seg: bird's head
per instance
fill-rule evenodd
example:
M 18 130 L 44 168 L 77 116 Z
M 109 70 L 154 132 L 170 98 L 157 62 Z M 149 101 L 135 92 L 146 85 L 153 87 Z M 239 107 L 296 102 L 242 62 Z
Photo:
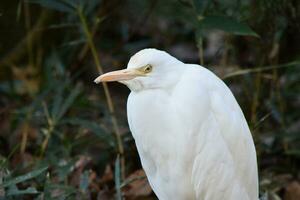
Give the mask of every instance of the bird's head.
M 94 80 L 95 83 L 117 81 L 126 85 L 133 91 L 137 92 L 143 90 L 147 89 L 168 88 L 173 86 L 177 82 L 180 77 L 182 68 L 182 62 L 176 59 L 176 58 L 165 52 L 160 50 L 150 48 L 141 50 L 131 57 L 126 69 L 109 72 L 101 75 Z

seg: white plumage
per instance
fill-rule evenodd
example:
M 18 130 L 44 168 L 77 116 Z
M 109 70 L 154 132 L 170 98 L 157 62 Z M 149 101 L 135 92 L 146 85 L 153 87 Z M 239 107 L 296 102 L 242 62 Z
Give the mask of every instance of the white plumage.
M 210 71 L 198 65 L 183 63 L 165 52 L 154 49 L 144 49 L 135 54 L 129 61 L 127 69 L 108 73 L 98 77 L 94 82 L 107 81 L 118 81 L 128 86 L 131 90 L 128 100 L 127 107 L 129 126 L 135 140 L 141 162 L 153 190 L 160 200 L 258 200 L 258 181 L 256 153 L 250 131 L 244 116 L 237 102 L 228 87 L 216 76 Z

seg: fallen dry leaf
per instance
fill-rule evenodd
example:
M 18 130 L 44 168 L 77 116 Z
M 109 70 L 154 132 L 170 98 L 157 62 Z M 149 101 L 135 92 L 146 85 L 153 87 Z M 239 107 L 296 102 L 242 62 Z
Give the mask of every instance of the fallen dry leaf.
M 74 170 L 73 172 L 70 176 L 70 184 L 74 186 L 78 186 L 80 182 L 80 177 L 83 172 L 84 168 L 91 162 L 91 158 L 87 156 L 83 155 L 82 154 L 76 162 L 74 166 Z
M 107 182 L 112 181 L 114 178 L 113 172 L 111 166 L 108 164 L 107 164 L 104 172 L 102 177 L 101 178 L 100 183 L 103 184 Z
M 125 196 L 131 198 L 129 199 L 134 199 L 138 197 L 151 195 L 150 194 L 152 193 L 152 190 L 146 177 L 145 172 L 141 169 L 140 169 L 131 174 L 125 181 L 129 181 L 129 183 L 125 186 L 124 193 Z M 130 181 L 131 180 L 133 181 Z
M 298 181 L 294 181 L 292 182 L 286 187 L 285 191 L 284 200 L 299 200 L 300 198 L 300 185 Z
M 108 191 L 110 190 L 104 189 L 100 191 L 99 191 L 97 195 L 97 200 L 109 200 L 114 199 L 114 198 L 111 192 Z

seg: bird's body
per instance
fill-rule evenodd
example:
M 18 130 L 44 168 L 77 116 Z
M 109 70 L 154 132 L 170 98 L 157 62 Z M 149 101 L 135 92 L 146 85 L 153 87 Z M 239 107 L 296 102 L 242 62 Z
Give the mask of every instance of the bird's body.
M 128 65 L 128 70 L 149 64 L 153 65 L 153 72 L 149 73 L 148 81 L 145 77 L 132 78 L 128 80 L 119 80 L 130 88 L 131 92 L 128 98 L 127 108 L 129 125 L 136 143 L 141 162 L 153 190 L 160 200 L 167 200 L 171 199 L 180 200 L 242 200 L 258 200 L 258 181 L 256 155 L 255 149 L 249 128 L 240 107 L 229 89 L 218 77 L 208 70 L 198 65 L 184 64 L 168 54 L 154 49 L 145 49 L 133 56 Z M 169 73 L 162 77 L 155 68 L 160 68 L 160 73 Z M 159 55 L 160 59 L 154 60 Z M 148 56 L 144 56 L 147 50 Z

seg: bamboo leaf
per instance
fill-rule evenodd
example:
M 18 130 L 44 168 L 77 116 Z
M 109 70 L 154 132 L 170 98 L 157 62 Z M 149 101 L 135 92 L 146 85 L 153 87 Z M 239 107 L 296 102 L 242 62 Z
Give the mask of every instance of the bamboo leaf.
M 35 189 L 37 188 L 31 187 L 27 188 L 23 190 L 20 190 L 16 187 L 10 187 L 8 190 L 6 195 L 9 196 L 19 195 L 30 194 L 37 194 L 40 192 Z
M 7 187 L 12 185 L 20 183 L 33 178 L 38 176 L 42 173 L 48 169 L 48 167 L 42 167 L 44 168 L 37 169 L 30 172 L 24 175 L 19 176 L 11 179 L 11 180 L 6 181 L 3 183 L 3 187 Z
M 57 91 L 54 97 L 53 104 L 51 111 L 51 117 L 55 119 L 56 119 L 60 112 L 60 108 L 63 101 L 63 96 L 64 86 L 60 87 L 59 88 L 58 86 Z
M 120 168 L 120 160 L 119 155 L 118 155 L 115 162 L 115 185 L 117 193 L 117 200 L 122 200 L 121 187 Z
M 60 108 L 60 112 L 58 113 L 57 118 L 56 120 L 59 121 L 68 110 L 80 93 L 81 91 L 81 89 L 78 84 L 71 92 L 69 96 L 66 99 Z
M 80 188 L 82 192 L 86 192 L 88 188 L 89 184 L 89 171 L 83 171 L 85 172 L 81 174 L 80 177 Z
M 252 30 L 247 24 L 240 22 L 225 16 L 208 16 L 204 17 L 201 16 L 200 15 L 198 20 L 200 24 L 200 29 L 216 29 L 220 30 L 233 34 L 237 35 L 241 35 L 250 36 L 259 37 L 257 33 Z
M 55 184 L 51 183 L 47 183 L 45 184 L 44 199 L 48 199 L 53 200 L 51 199 L 59 200 L 57 199 L 62 200 L 69 199 L 68 197 L 72 196 L 71 195 L 76 193 L 76 189 L 74 187 L 66 185 Z M 57 191 L 57 193 L 53 193 L 53 191 Z
M 65 12 L 70 13 L 74 12 L 74 8 L 70 6 L 71 5 L 67 3 L 60 0 L 30 0 L 29 3 L 33 3 L 38 4 L 43 7 L 54 10 L 62 12 Z
M 197 14 L 202 15 L 203 15 L 205 11 L 208 7 L 211 2 L 211 0 L 193 0 L 193 4 L 197 13 Z
M 82 127 L 86 128 L 90 130 L 94 133 L 99 137 L 103 139 L 107 142 L 112 146 L 114 146 L 114 139 L 111 134 L 108 134 L 100 125 L 95 122 L 81 119 L 77 118 L 73 118 L 65 120 L 64 119 L 63 123 L 69 123 L 74 125 L 78 125 Z

